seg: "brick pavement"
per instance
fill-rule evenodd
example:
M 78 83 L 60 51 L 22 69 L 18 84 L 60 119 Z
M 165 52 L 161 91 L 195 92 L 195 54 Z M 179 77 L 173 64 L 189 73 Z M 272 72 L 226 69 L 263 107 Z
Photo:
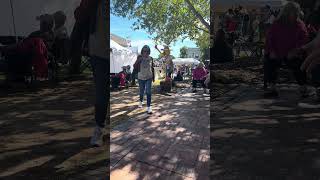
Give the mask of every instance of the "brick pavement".
M 159 179 L 163 180 L 168 179 L 199 179 L 204 180 L 209 179 L 209 149 L 210 151 L 209 130 L 209 101 L 210 97 L 199 92 L 195 94 L 191 93 L 189 87 L 170 96 L 161 96 L 153 105 L 154 112 L 151 116 L 145 113 L 141 113 L 112 129 L 111 133 L 110 148 L 111 155 L 110 174 L 112 180 L 124 179 L 129 180 L 143 179 L 145 180 L 150 179 L 154 180 Z M 137 107 L 138 103 L 134 103 L 134 107 L 133 112 Z

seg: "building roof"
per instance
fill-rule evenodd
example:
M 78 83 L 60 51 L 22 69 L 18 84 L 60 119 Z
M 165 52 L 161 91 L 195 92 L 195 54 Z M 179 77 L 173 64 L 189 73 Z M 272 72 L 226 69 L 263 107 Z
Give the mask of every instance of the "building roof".
M 130 41 L 117 35 L 111 33 L 110 35 L 110 39 L 114 41 L 120 45 L 124 47 L 128 47 L 130 43 Z
M 198 50 L 199 49 L 200 51 L 200 48 L 196 47 L 197 48 L 188 48 L 186 49 L 194 50 Z

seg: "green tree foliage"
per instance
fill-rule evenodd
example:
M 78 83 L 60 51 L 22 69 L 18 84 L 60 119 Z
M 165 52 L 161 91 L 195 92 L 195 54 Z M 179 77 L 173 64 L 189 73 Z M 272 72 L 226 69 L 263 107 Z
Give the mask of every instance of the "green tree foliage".
M 111 0 L 111 13 L 114 15 L 136 20 L 133 26 L 134 30 L 141 29 L 145 29 L 150 35 L 154 35 L 154 40 L 158 43 L 164 43 L 169 45 L 181 37 L 183 39 L 188 38 L 194 41 L 198 44 L 204 45 L 205 44 L 209 44 L 210 14 L 210 0 L 168 0 L 164 1 L 156 0 Z M 208 39 L 203 38 L 208 36 Z
M 201 55 L 200 59 L 202 60 L 209 59 L 208 50 L 210 46 L 210 35 L 207 33 L 201 33 L 203 34 L 199 35 L 195 41 L 196 41 L 196 45 L 200 48 L 201 54 Z

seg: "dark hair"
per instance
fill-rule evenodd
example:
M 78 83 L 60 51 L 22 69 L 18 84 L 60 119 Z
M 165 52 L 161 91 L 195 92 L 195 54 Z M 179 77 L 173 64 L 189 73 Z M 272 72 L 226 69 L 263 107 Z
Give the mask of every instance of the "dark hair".
M 54 19 L 52 15 L 46 14 L 44 14 L 36 18 L 40 21 L 40 29 L 43 31 L 49 31 L 53 29 L 54 25 Z
M 149 55 L 151 51 L 149 46 L 148 45 L 144 45 L 142 49 L 141 50 L 141 54 L 143 54 L 144 49 L 146 49 Z
M 53 15 L 55 23 L 56 26 L 59 27 L 63 26 L 65 24 L 67 16 L 66 18 L 66 16 L 63 11 L 58 11 L 53 14 Z

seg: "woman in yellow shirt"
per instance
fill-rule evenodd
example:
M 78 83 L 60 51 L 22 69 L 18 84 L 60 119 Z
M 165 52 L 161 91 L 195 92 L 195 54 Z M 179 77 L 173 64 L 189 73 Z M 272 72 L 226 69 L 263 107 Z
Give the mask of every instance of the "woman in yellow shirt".
M 174 61 L 172 61 L 174 57 L 171 55 L 170 54 L 170 50 L 168 46 L 165 46 L 163 50 L 163 52 L 161 52 L 158 48 L 156 44 L 155 48 L 160 52 L 160 56 L 164 63 L 164 68 L 162 69 L 164 69 L 166 73 L 166 77 L 170 77 L 170 79 L 173 72 L 174 67 L 173 62 Z

